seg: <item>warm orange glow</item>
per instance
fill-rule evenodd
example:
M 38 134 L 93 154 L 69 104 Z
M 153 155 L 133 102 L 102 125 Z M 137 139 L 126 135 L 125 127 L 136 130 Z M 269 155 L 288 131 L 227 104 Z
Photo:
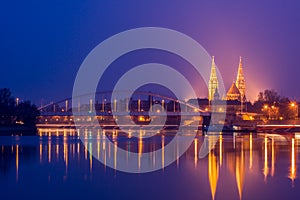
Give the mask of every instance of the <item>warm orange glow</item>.
M 97 158 L 100 159 L 100 140 L 98 140 L 97 143 Z
M 145 117 L 143 116 L 139 116 L 138 120 L 141 121 L 145 121 Z
M 92 172 L 93 163 L 92 160 L 93 162 L 92 151 L 92 142 L 90 142 L 89 145 L 89 154 L 90 168 L 90 172 Z
M 85 160 L 87 160 L 88 149 L 87 148 L 87 142 L 85 142 L 85 146 L 84 144 L 85 148 L 84 150 L 85 156 Z M 64 152 L 65 150 L 65 143 L 64 145 Z
M 19 145 L 16 145 L 16 179 L 18 182 L 19 174 Z
M 141 101 L 142 100 L 138 99 L 138 112 L 142 111 L 141 110 Z
M 272 158 L 271 173 L 272 178 L 273 177 L 275 173 L 275 151 L 274 138 L 272 138 Z
M 297 170 L 295 152 L 295 141 L 293 137 L 292 142 L 292 146 L 291 157 L 290 170 L 289 177 L 292 181 L 292 185 L 294 186 L 294 181 L 297 177 Z
M 194 159 L 195 169 L 197 167 L 198 155 L 198 149 L 197 151 L 198 147 L 198 140 L 196 137 L 194 140 Z
M 165 143 L 164 134 L 162 137 L 162 149 L 161 147 L 162 151 L 162 167 L 164 170 L 165 162 L 164 164 L 165 160 L 165 156 L 164 158 L 165 154 Z
M 220 135 L 219 144 L 219 155 L 220 153 L 219 157 L 220 161 L 218 162 L 220 162 L 220 166 L 222 166 L 222 159 L 223 161 L 222 156 L 222 141 L 223 143 L 222 135 Z
M 106 140 L 103 140 L 102 145 L 103 152 L 104 158 L 104 167 L 106 167 L 106 154 L 107 156 L 106 147 Z M 105 132 L 104 135 L 105 137 Z
M 240 200 L 241 198 L 242 200 L 242 193 L 244 180 L 245 174 L 245 168 L 244 164 L 245 165 L 244 159 L 243 144 L 241 148 L 240 156 L 236 156 L 236 181 L 239 193 Z
M 117 101 L 118 100 L 114 99 L 114 110 L 116 113 L 117 109 Z
M 114 168 L 116 171 L 117 167 L 117 153 L 118 145 L 117 144 L 119 143 L 115 142 L 114 145 Z
M 268 151 L 267 147 L 268 148 L 267 144 L 268 140 L 267 142 L 267 137 L 265 137 L 264 142 L 264 167 L 263 171 L 265 182 L 266 180 L 269 172 L 268 165 Z
M 249 145 L 250 147 L 249 146 L 250 150 L 249 149 L 250 153 L 250 158 L 249 165 L 249 169 L 252 169 L 253 163 L 253 149 L 252 145 L 253 147 L 252 141 L 253 143 L 252 132 L 250 135 Z
M 51 141 L 49 141 L 48 146 L 48 161 L 50 164 L 51 160 Z
M 42 150 L 43 152 L 42 144 L 40 142 L 39 148 L 40 162 L 41 164 L 42 160 Z
M 217 187 L 219 172 L 218 164 L 217 163 L 217 159 L 215 155 L 211 152 L 210 152 L 208 156 L 208 173 L 210 186 L 212 198 L 213 200 L 215 199 L 215 195 Z
M 67 142 L 68 141 L 64 140 L 63 147 L 64 159 L 66 166 L 66 171 L 68 167 L 68 149 Z
M 141 165 L 141 158 L 143 150 L 143 141 L 142 137 L 140 137 L 138 143 L 138 169 L 140 169 Z M 140 130 L 140 136 L 142 134 Z

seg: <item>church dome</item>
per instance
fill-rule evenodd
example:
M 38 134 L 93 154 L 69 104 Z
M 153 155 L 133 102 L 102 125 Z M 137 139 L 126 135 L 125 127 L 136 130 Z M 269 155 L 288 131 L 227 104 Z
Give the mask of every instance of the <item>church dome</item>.
M 241 100 L 241 94 L 235 83 L 231 83 L 233 84 L 231 86 L 227 93 L 227 100 Z

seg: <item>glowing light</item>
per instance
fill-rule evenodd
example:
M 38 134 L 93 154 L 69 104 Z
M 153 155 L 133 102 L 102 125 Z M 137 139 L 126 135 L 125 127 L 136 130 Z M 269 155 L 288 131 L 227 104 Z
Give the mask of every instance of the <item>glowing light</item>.
M 268 174 L 269 173 L 268 164 L 268 151 L 267 147 L 268 148 L 267 144 L 268 140 L 267 142 L 267 137 L 265 137 L 264 142 L 264 170 L 263 168 L 264 179 L 266 182 Z
M 59 154 L 59 144 L 56 144 L 56 157 L 58 160 Z
M 117 150 L 118 146 L 116 141 L 114 144 L 114 167 L 115 171 L 117 167 Z
M 143 150 L 143 142 L 142 137 L 140 137 L 138 143 L 138 169 L 140 169 L 141 165 L 141 157 Z M 141 135 L 141 132 L 140 133 Z
M 219 169 L 217 163 L 217 159 L 213 153 L 211 151 L 208 156 L 208 173 L 210 186 L 212 198 L 213 200 L 215 199 L 215 195 L 217 187 L 219 173 Z
M 50 164 L 51 160 L 51 139 L 48 144 L 48 161 Z
M 250 137 L 249 143 L 250 149 L 250 158 L 249 165 L 249 169 L 252 169 L 253 163 L 253 151 L 252 147 L 253 149 L 252 144 L 253 141 L 252 134 L 251 132 Z
M 142 100 L 138 99 L 138 112 L 142 111 L 141 110 L 141 101 Z
M 237 156 L 236 159 L 236 182 L 238 187 L 239 195 L 240 199 L 242 199 L 242 194 L 244 179 L 245 175 L 244 156 L 243 148 L 243 144 L 242 142 L 241 153 L 240 151 L 240 156 Z
M 296 105 L 293 101 L 291 104 L 291 107 L 295 107 Z
M 100 141 L 97 141 L 97 158 L 100 159 Z
M 272 158 L 271 173 L 272 178 L 273 177 L 275 173 L 275 151 L 274 138 L 272 138 Z
M 162 149 L 161 147 L 162 151 L 162 169 L 164 169 L 165 163 L 165 139 L 163 134 L 162 139 Z
M 296 172 L 297 174 L 297 169 L 295 157 L 295 141 L 293 137 L 292 139 L 292 146 L 291 157 L 290 170 L 289 177 L 292 181 L 292 186 L 294 186 L 294 181 L 297 177 L 296 174 L 297 176 Z
M 40 143 L 39 148 L 40 162 L 41 164 L 42 162 L 42 151 L 43 153 L 42 143 L 41 145 Z
M 19 174 L 19 145 L 16 145 L 16 179 L 18 182 Z
M 90 142 L 89 145 L 89 149 L 90 153 L 89 154 L 90 168 L 90 174 L 92 171 L 93 163 L 92 150 L 92 142 Z
M 223 161 L 222 156 L 222 142 L 223 138 L 222 140 L 222 135 L 220 135 L 219 144 L 219 155 L 220 153 L 219 157 L 220 161 L 220 166 L 222 166 L 222 159 Z
M 195 167 L 196 169 L 198 158 L 198 149 L 197 151 L 198 147 L 197 148 L 198 144 L 198 140 L 196 137 L 194 140 L 194 161 Z

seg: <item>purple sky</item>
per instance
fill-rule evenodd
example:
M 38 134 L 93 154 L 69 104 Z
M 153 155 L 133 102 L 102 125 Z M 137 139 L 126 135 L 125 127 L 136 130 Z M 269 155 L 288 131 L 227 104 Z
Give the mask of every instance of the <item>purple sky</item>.
M 24 99 L 30 99 L 39 105 L 42 98 L 45 103 L 62 99 L 71 96 L 74 79 L 83 60 L 96 45 L 111 36 L 125 30 L 138 27 L 151 26 L 165 27 L 177 30 L 186 34 L 198 41 L 210 54 L 215 56 L 215 60 L 223 76 L 225 85 L 228 89 L 236 76 L 239 56 L 243 57 L 244 70 L 246 79 L 248 98 L 252 100 L 256 98 L 258 92 L 268 88 L 273 88 L 283 95 L 300 100 L 300 90 L 298 77 L 300 73 L 300 3 L 296 1 L 248 1 L 197 1 L 186 3 L 182 1 L 119 1 L 109 1 L 104 3 L 100 1 L 83 1 L 79 0 L 67 1 L 54 0 L 50 1 L 18 1 L 7 1 L 0 6 L 0 45 L 0 87 L 10 87 L 14 95 Z

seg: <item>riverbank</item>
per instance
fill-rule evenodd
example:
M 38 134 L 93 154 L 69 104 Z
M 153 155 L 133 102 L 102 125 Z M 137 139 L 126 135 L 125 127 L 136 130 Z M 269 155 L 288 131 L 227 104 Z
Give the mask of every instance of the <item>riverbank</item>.
M 37 135 L 37 130 L 36 126 L 32 126 L 18 125 L 11 125 L 9 126 L 0 126 L 0 136 L 17 135 L 24 136 L 31 135 Z

